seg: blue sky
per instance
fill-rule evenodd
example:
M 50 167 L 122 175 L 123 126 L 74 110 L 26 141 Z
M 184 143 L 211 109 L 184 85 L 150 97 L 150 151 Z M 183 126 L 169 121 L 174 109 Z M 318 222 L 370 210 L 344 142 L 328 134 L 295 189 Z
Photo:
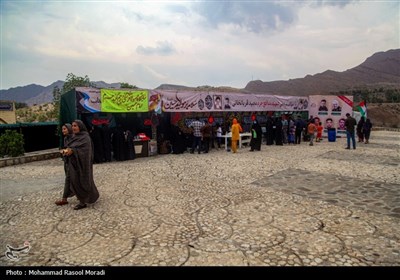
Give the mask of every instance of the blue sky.
M 244 88 L 250 80 L 272 81 L 299 78 L 328 70 L 343 71 L 361 64 L 368 57 L 376 52 L 399 48 L 400 1 L 189 1 L 7 1 L 1 0 L 1 67 L 0 88 L 4 89 L 31 84 L 48 85 L 57 80 L 64 80 L 69 72 L 79 76 L 88 75 L 91 81 L 126 82 L 139 87 L 151 89 L 165 83 L 192 86 L 210 85 Z

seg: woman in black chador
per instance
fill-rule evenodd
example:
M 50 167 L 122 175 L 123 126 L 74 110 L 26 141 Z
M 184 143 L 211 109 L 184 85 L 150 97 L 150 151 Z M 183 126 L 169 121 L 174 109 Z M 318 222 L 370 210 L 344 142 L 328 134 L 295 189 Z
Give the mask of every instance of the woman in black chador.
M 104 141 L 102 128 L 96 125 L 93 125 L 91 132 L 90 130 L 90 135 L 92 139 L 94 147 L 94 163 L 103 163 L 105 160 L 104 145 Z
M 256 119 L 255 121 L 254 119 L 251 129 L 251 135 L 252 133 L 250 145 L 251 147 L 250 151 L 254 151 L 255 150 L 260 151 L 261 149 L 262 131 L 261 127 Z
M 116 161 L 124 161 L 125 159 L 125 154 L 127 153 L 126 144 L 125 134 L 123 129 L 121 125 L 118 125 L 118 126 L 114 132 L 112 138 L 113 147 L 114 157 Z
M 127 160 L 131 160 L 135 159 L 135 153 L 133 140 L 133 136 L 130 130 L 127 130 L 125 133 L 125 139 L 126 137 L 125 146 L 126 151 L 125 158 Z
M 274 132 L 275 144 L 278 145 L 283 145 L 283 141 L 282 128 L 282 123 L 281 119 L 277 117 L 274 121 L 274 128 L 275 126 Z
M 274 126 L 272 118 L 269 117 L 267 120 L 266 129 L 266 145 L 273 145 L 274 140 L 273 127 Z
M 70 157 L 68 159 L 70 179 L 70 189 L 72 193 L 76 195 L 80 203 L 74 207 L 75 211 L 87 207 L 87 203 L 95 203 L 99 197 L 99 193 L 93 179 L 93 145 L 91 139 L 83 122 L 79 120 L 75 120 L 72 124 L 72 128 L 74 135 L 68 143 L 63 155 Z
M 109 124 L 104 124 L 102 125 L 102 129 L 104 148 L 104 158 L 106 162 L 110 162 L 111 161 L 112 147 L 111 134 L 112 136 L 111 130 L 109 126 Z
M 174 154 L 179 154 L 183 153 L 186 149 L 185 144 L 185 138 L 183 133 L 181 129 L 176 125 L 172 125 L 171 128 L 171 133 L 172 149 Z

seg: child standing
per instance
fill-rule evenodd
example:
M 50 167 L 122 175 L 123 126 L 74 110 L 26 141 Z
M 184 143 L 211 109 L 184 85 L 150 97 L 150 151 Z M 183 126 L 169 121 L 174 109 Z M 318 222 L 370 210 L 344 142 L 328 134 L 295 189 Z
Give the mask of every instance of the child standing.
M 309 145 L 312 146 L 313 146 L 313 141 L 315 137 L 315 133 L 317 130 L 316 123 L 315 125 L 314 121 L 311 121 L 308 126 L 307 129 L 308 135 L 310 139 Z

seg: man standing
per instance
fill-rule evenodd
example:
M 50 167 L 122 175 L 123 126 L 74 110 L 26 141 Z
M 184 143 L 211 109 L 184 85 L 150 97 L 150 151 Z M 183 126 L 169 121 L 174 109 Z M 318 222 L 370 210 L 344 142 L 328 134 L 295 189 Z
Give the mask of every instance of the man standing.
M 191 153 L 194 153 L 195 149 L 198 148 L 198 154 L 200 154 L 201 148 L 201 141 L 202 135 L 201 130 L 203 126 L 203 125 L 202 121 L 201 123 L 198 116 L 197 118 L 196 116 L 195 121 L 192 122 L 189 127 L 191 127 L 193 130 L 193 141 Z
M 209 146 L 212 134 L 212 127 L 210 123 L 206 122 L 204 126 L 201 127 L 202 138 L 204 146 L 204 153 L 208 153 L 209 151 Z
M 350 139 L 352 140 L 353 148 L 354 149 L 356 149 L 355 132 L 355 127 L 357 123 L 355 119 L 348 113 L 346 115 L 347 118 L 345 122 L 347 139 L 347 145 L 346 149 L 350 149 Z

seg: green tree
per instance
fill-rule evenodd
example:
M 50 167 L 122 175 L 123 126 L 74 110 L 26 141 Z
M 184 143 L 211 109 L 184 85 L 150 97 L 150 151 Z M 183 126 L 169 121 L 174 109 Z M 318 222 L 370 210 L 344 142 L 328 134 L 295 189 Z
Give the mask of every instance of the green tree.
M 59 119 L 60 109 L 60 103 L 61 95 L 75 88 L 76 87 L 88 87 L 93 86 L 88 76 L 82 77 L 77 76 L 72 73 L 68 73 L 65 81 L 61 90 L 57 85 L 53 89 L 53 100 L 54 108 L 50 115 L 52 119 Z M 58 134 L 58 129 L 57 132 Z
M 57 119 L 59 118 L 60 106 L 61 91 L 59 87 L 57 86 L 56 85 L 53 89 L 53 103 L 54 107 L 50 114 L 53 118 Z
M 13 130 L 6 130 L 0 137 L 0 157 L 8 156 L 15 157 L 20 156 L 24 154 L 24 140 L 23 135 Z
M 79 77 L 73 74 L 74 73 L 69 73 L 66 78 L 66 80 L 64 84 L 62 89 L 61 94 L 63 94 L 71 90 L 76 87 L 82 86 L 83 87 L 88 87 L 93 86 L 88 76 L 86 74 L 85 77 Z
M 48 120 L 47 117 L 47 115 L 45 114 L 40 114 L 38 117 L 38 121 L 40 122 L 44 122 Z
M 120 88 L 133 89 L 137 89 L 139 88 L 135 85 L 131 85 L 128 83 L 121 83 Z

